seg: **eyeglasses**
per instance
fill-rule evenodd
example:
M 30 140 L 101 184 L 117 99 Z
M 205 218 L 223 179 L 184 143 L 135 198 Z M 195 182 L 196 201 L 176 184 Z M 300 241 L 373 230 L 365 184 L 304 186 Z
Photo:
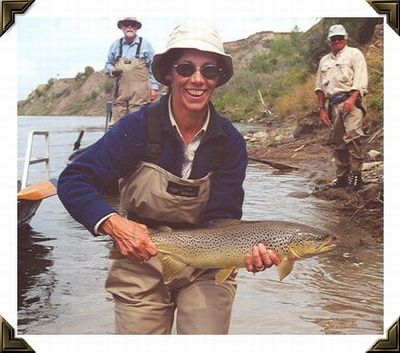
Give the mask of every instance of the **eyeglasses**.
M 345 37 L 343 36 L 333 36 L 330 38 L 330 42 L 332 42 L 341 41 L 345 39 Z
M 202 75 L 203 76 L 208 79 L 214 79 L 218 77 L 222 72 L 224 70 L 214 65 L 203 65 L 205 66 L 201 66 L 199 70 Z M 189 77 L 195 73 L 197 69 L 195 65 L 192 63 L 184 63 L 180 64 L 176 64 L 172 66 L 176 69 L 176 70 L 178 74 L 184 77 Z
M 137 27 L 136 23 L 132 22 L 122 22 L 121 25 L 125 27 L 129 27 L 137 29 Z

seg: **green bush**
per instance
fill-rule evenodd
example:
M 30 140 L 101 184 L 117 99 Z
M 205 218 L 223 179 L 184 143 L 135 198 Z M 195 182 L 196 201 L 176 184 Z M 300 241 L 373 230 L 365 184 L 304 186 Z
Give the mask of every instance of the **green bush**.
M 103 87 L 103 89 L 106 94 L 110 94 L 112 92 L 114 85 L 114 81 L 109 79 L 108 79 L 104 82 Z
M 86 66 L 88 67 L 85 67 L 84 72 L 85 77 L 87 78 L 92 74 L 93 74 L 95 70 L 90 66 Z
M 93 90 L 90 96 L 90 100 L 93 100 L 97 98 L 99 94 L 97 91 Z
M 82 72 L 78 72 L 75 77 L 74 79 L 77 81 L 80 81 L 85 79 L 85 74 Z
M 84 72 L 78 72 L 76 76 L 75 75 L 75 80 L 78 81 L 85 81 L 89 76 L 95 72 L 95 70 L 90 66 L 86 66 L 84 70 Z
M 45 87 L 46 90 L 50 89 L 50 87 L 54 84 L 55 80 L 54 78 L 50 78 L 47 83 Z

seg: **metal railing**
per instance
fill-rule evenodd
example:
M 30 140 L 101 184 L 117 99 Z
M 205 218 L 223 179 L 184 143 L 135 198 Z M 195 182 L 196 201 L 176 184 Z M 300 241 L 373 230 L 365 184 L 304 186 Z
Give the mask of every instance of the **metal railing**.
M 45 163 L 47 171 L 47 178 L 50 179 L 50 170 L 49 147 L 49 131 L 32 131 L 28 137 L 23 172 L 21 184 L 21 190 L 26 187 L 29 175 L 29 169 L 30 165 L 41 163 Z M 45 153 L 46 153 L 44 157 L 32 157 L 32 148 L 34 140 L 34 136 L 45 136 Z

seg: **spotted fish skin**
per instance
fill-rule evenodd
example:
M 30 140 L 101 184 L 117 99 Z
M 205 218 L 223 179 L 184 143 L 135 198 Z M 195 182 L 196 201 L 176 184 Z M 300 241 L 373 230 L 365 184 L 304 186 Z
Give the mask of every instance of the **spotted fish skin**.
M 223 277 L 237 268 L 244 267 L 244 256 L 251 252 L 253 246 L 261 243 L 278 254 L 281 260 L 278 271 L 281 280 L 289 274 L 293 267 L 294 260 L 311 256 L 331 250 L 333 246 L 334 237 L 311 227 L 297 223 L 280 221 L 250 221 L 227 220 L 217 222 L 209 228 L 204 228 L 151 233 L 151 237 L 158 247 L 161 254 L 161 260 L 163 267 L 164 275 L 167 275 L 169 281 L 177 275 L 176 271 L 181 271 L 187 265 L 197 268 L 209 268 L 224 269 Z M 224 277 L 218 280 L 223 281 Z

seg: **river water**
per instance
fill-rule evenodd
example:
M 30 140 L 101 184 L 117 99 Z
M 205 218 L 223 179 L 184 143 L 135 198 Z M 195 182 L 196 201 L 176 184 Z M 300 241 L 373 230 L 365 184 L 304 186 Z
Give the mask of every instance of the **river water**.
M 383 334 L 383 246 L 373 241 L 371 235 L 355 226 L 348 217 L 336 213 L 329 203 L 312 197 L 298 198 L 290 196 L 297 192 L 310 192 L 312 186 L 307 178 L 296 172 L 278 175 L 268 166 L 250 163 L 244 185 L 246 194 L 243 219 L 254 220 L 270 219 L 294 221 L 311 225 L 331 232 L 337 235 L 339 242 L 337 249 L 330 253 L 296 262 L 294 270 L 283 282 L 279 282 L 275 268 L 254 275 L 241 268 L 238 275 L 238 289 L 233 309 L 230 334 Z M 70 217 L 56 196 L 43 201 L 31 223 L 31 229 L 18 234 L 18 334 L 113 334 L 114 317 L 112 298 L 104 289 L 108 265 L 108 254 L 111 243 L 106 237 L 93 237 L 79 224 Z M 82 144 L 87 145 L 101 137 L 103 133 L 104 117 L 18 117 L 18 171 L 21 176 L 28 133 L 32 130 L 50 130 L 51 176 L 56 177 L 64 167 L 80 130 L 86 130 Z M 44 166 L 34 165 L 31 170 L 30 183 L 42 180 L 44 175 Z M 251 128 L 239 124 L 241 130 Z

